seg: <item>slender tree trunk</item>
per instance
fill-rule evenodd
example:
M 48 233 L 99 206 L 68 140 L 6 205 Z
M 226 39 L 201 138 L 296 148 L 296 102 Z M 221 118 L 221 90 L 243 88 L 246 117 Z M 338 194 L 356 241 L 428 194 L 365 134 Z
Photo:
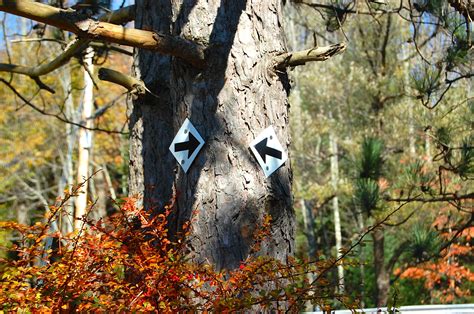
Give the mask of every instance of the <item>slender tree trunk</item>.
M 16 216 L 18 224 L 29 225 L 30 220 L 28 208 L 23 204 L 19 204 L 15 206 L 16 210 Z
M 415 125 L 413 109 L 414 106 L 413 101 L 409 101 L 408 104 L 408 118 L 409 144 L 409 151 L 411 159 L 416 157 L 416 142 Z
M 408 97 L 407 101 L 408 111 L 408 126 L 409 148 L 410 158 L 416 158 L 416 143 L 415 124 L 415 120 L 413 111 L 414 109 L 414 103 L 412 99 Z M 403 65 L 404 73 L 404 86 L 405 86 L 404 90 L 406 95 L 410 95 L 411 91 L 410 90 L 410 79 L 409 75 L 410 71 L 410 66 L 409 61 L 405 61 Z M 408 48 L 406 46 L 402 46 L 402 59 L 404 60 L 408 58 L 409 53 Z
M 360 245 L 359 248 L 359 258 L 360 280 L 361 278 L 360 287 L 361 287 L 360 292 L 360 298 L 361 308 L 365 308 L 365 288 L 366 290 L 365 281 L 365 261 L 364 246 Z M 364 220 L 363 215 L 360 211 L 357 216 L 359 230 L 362 233 L 364 229 Z
M 120 176 L 120 191 L 121 195 L 125 196 L 128 195 L 129 187 L 128 189 L 129 180 L 128 176 L 129 172 L 129 151 L 128 147 L 127 147 L 129 143 L 126 137 L 121 135 L 120 140 L 120 155 L 122 159 L 122 162 Z
M 105 176 L 104 170 L 99 167 L 95 165 L 89 168 L 91 172 L 97 172 L 90 182 L 90 189 L 91 197 L 95 204 L 90 214 L 91 218 L 97 221 L 101 218 L 105 217 L 106 215 L 107 202 L 109 198 L 108 193 L 108 188 Z
M 384 242 L 384 230 L 378 228 L 373 231 L 372 235 L 373 239 L 374 257 L 374 264 L 376 279 L 376 306 L 379 307 L 386 306 L 387 302 L 390 285 L 389 278 L 390 280 L 390 275 L 387 270 L 385 265 Z
M 102 164 L 101 167 L 101 168 L 104 173 L 104 178 L 107 185 L 108 190 L 110 198 L 115 201 L 117 197 L 116 192 L 112 183 L 112 180 L 106 164 Z
M 90 149 L 92 145 L 92 131 L 82 128 L 81 127 L 79 135 L 79 151 L 77 177 L 77 183 L 80 183 L 84 182 L 79 194 L 76 198 L 75 203 L 75 212 L 74 229 L 79 230 L 84 222 L 78 219 L 82 217 L 86 214 L 87 202 L 88 182 L 83 181 L 89 177 L 89 167 Z M 93 89 L 94 87 L 92 79 L 89 73 L 93 73 L 94 70 L 92 61 L 94 53 L 92 48 L 88 47 L 86 50 L 83 61 L 85 66 L 88 70 L 84 70 L 84 90 L 82 114 L 81 120 L 89 129 L 92 125 L 92 120 L 88 119 L 92 115 L 93 105 Z
M 427 132 L 425 132 L 424 141 L 425 157 L 426 155 L 426 162 L 427 162 L 429 166 L 432 162 L 431 145 L 431 138 Z M 427 121 L 431 121 L 432 117 L 432 112 L 429 110 L 425 111 L 425 113 L 427 117 Z
M 131 142 L 130 146 L 130 192 L 149 210 L 158 210 L 170 201 L 176 191 L 175 215 L 169 230 L 179 230 L 183 222 L 189 220 L 196 209 L 190 248 L 196 261 L 211 262 L 218 269 L 236 267 L 248 256 L 254 233 L 265 214 L 272 215 L 271 237 L 262 247 L 261 252 L 283 260 L 294 251 L 293 237 L 294 221 L 291 194 L 291 172 L 289 161 L 267 180 L 247 145 L 264 129 L 272 124 L 285 150 L 289 145 L 288 114 L 288 83 L 286 74 L 273 72 L 270 66 L 271 55 L 286 51 L 282 35 L 281 0 L 228 0 L 184 0 L 180 1 L 140 0 L 136 2 L 136 27 L 175 34 L 199 42 L 207 47 L 207 69 L 199 71 L 181 60 L 138 49 L 134 67 L 137 75 L 158 98 L 150 94 L 135 101 L 130 119 Z M 186 117 L 189 118 L 206 142 L 188 172 L 183 172 L 167 148 Z
M 67 123 L 65 124 L 66 144 L 67 146 L 65 154 L 62 160 L 62 172 L 58 187 L 58 195 L 63 195 L 65 188 L 71 189 L 74 183 L 73 174 L 73 154 L 75 146 L 77 127 Z M 65 67 L 61 72 L 60 81 L 65 97 L 64 103 L 66 116 L 70 117 L 71 121 L 76 121 L 74 110 L 72 94 L 70 93 L 71 83 L 71 75 L 69 67 Z M 62 234 L 67 234 L 73 231 L 73 226 L 74 208 L 72 202 L 68 201 L 64 206 L 64 212 L 60 215 L 59 226 Z
M 336 194 L 332 201 L 334 218 L 335 237 L 336 243 L 336 256 L 339 258 L 341 255 L 342 244 L 341 223 L 339 209 L 338 197 L 337 194 L 339 177 L 338 165 L 338 151 L 337 138 L 332 128 L 329 135 L 329 143 L 330 161 L 331 183 L 332 187 Z M 339 292 L 344 292 L 344 270 L 342 265 L 337 265 L 338 277 L 338 288 Z
M 314 231 L 314 216 L 311 207 L 307 205 L 304 199 L 300 199 L 300 205 L 302 209 L 304 226 L 304 231 L 308 244 L 308 252 L 310 259 L 314 259 L 316 255 L 316 239 Z

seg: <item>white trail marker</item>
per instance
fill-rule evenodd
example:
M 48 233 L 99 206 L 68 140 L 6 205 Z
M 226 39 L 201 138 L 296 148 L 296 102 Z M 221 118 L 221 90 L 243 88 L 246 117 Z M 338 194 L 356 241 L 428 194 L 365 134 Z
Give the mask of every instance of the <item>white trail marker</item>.
M 258 162 L 263 170 L 265 175 L 267 178 L 275 171 L 285 163 L 288 158 L 287 154 L 280 143 L 272 126 L 271 126 L 264 130 L 254 139 L 250 145 L 250 148 L 255 156 Z
M 205 142 L 201 136 L 189 120 L 190 119 L 186 119 L 176 135 L 174 139 L 169 148 L 171 152 L 183 169 L 185 173 L 186 173 L 199 152 L 203 146 Z

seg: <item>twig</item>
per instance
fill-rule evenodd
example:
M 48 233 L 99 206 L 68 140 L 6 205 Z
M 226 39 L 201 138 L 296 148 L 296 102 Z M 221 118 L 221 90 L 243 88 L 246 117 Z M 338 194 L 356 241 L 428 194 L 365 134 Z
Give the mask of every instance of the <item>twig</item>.
M 99 131 L 114 134 L 129 134 L 121 131 L 112 130 L 108 130 L 100 128 L 95 127 L 93 128 L 89 128 L 82 124 L 74 122 L 62 117 L 57 114 L 50 113 L 45 110 L 40 108 L 28 100 L 9 83 L 9 82 L 2 78 L 0 78 L 0 82 L 2 82 L 13 91 L 13 93 L 21 99 L 25 104 L 33 109 L 38 112 L 44 115 L 54 117 L 59 120 L 63 122 L 71 124 L 87 130 L 95 131 Z
M 394 202 L 416 202 L 431 203 L 435 202 L 452 201 L 456 201 L 474 199 L 474 193 L 471 193 L 462 195 L 458 195 L 454 193 L 455 194 L 445 195 L 440 197 L 428 198 L 422 198 L 418 197 L 410 198 L 393 198 L 387 197 L 386 196 L 385 201 Z

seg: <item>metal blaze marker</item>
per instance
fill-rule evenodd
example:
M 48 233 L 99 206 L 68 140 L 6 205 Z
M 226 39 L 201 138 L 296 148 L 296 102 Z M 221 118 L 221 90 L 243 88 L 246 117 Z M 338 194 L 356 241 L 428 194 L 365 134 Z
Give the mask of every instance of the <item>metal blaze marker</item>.
M 288 158 L 287 154 L 280 143 L 272 126 L 270 126 L 259 134 L 252 142 L 250 145 L 250 148 L 255 156 L 258 162 L 262 168 L 266 177 L 268 177 L 275 171 L 285 163 Z
M 188 152 L 187 157 L 189 159 L 196 149 L 200 144 L 200 143 L 192 133 L 189 133 L 189 140 L 185 142 L 177 143 L 174 146 L 175 152 L 187 151 Z
M 169 148 L 171 152 L 183 169 L 186 174 L 190 166 L 203 146 L 205 142 L 201 136 L 189 120 L 190 119 L 186 119 L 176 135 L 174 139 Z

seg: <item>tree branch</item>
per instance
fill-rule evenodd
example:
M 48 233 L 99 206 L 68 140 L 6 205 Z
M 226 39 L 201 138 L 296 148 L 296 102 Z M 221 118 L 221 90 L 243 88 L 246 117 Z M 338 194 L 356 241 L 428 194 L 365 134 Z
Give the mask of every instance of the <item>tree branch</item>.
M 442 252 L 455 242 L 465 229 L 471 227 L 474 220 L 474 213 L 471 213 L 471 215 L 467 222 L 461 226 L 455 234 L 448 241 L 444 242 L 441 246 L 437 251 L 437 252 L 430 255 L 429 256 L 418 259 L 405 265 L 404 266 L 405 270 L 409 268 L 410 267 L 414 267 L 418 265 L 428 261 L 434 258 L 438 258 L 442 256 Z M 390 281 L 392 283 L 398 280 L 404 272 L 402 271 L 395 276 L 395 278 Z
M 417 202 L 430 203 L 434 202 L 455 201 L 459 201 L 463 200 L 474 199 L 474 193 L 468 193 L 470 194 L 460 195 L 455 194 L 451 195 L 444 195 L 439 197 L 429 198 L 421 198 L 417 197 L 411 198 L 393 198 L 387 197 L 386 196 L 385 201 L 396 202 Z
M 142 81 L 130 76 L 124 74 L 120 72 L 106 68 L 100 68 L 98 74 L 100 80 L 106 81 L 117 84 L 124 87 L 131 93 L 137 95 L 141 95 L 145 94 L 147 89 Z
M 292 1 L 299 4 L 305 5 L 315 9 L 321 9 L 335 12 L 338 14 L 352 14 L 369 15 L 373 16 L 374 12 L 371 12 L 369 6 L 369 11 L 363 11 L 346 8 L 334 5 L 330 5 L 319 3 L 310 3 L 306 2 L 299 0 L 301 1 Z M 377 14 L 396 14 L 400 13 L 402 9 L 404 9 L 403 5 L 403 1 L 400 1 L 398 8 L 392 9 L 384 9 L 378 8 L 375 12 Z
M 97 40 L 115 43 L 149 50 L 153 50 L 166 55 L 171 55 L 182 59 L 199 68 L 203 68 L 205 64 L 205 60 L 204 47 L 190 41 L 177 37 L 145 30 L 133 29 L 129 29 L 106 22 L 93 20 L 71 9 L 66 10 L 35 2 L 28 0 L 0 0 L 0 11 L 6 12 L 41 22 L 74 33 L 78 36 L 92 40 Z
M 70 43 L 63 53 L 62 53 L 50 62 L 34 67 L 27 67 L 19 65 L 7 64 L 0 63 L 0 72 L 8 72 L 30 76 L 37 83 L 40 88 L 45 89 L 53 93 L 55 92 L 39 80 L 39 76 L 45 75 L 57 69 L 65 64 L 74 56 L 81 52 L 89 45 L 90 41 L 89 39 L 79 39 Z M 103 15 L 99 20 L 109 21 L 112 23 L 125 23 L 134 19 L 134 6 L 129 6 Z M 27 9 L 32 10 L 29 6 L 31 1 L 0 1 L 0 10 L 3 10 L 3 7 L 13 6 L 12 2 L 18 2 L 20 7 L 22 3 L 28 3 Z M 50 7 L 39 3 L 33 3 L 33 6 L 38 4 L 40 8 L 45 6 Z M 53 8 L 53 12 L 61 9 Z
M 75 55 L 79 52 L 85 49 L 89 45 L 89 40 L 74 40 L 66 49 L 66 50 L 53 60 L 45 64 L 40 65 L 35 67 L 27 67 L 19 65 L 7 64 L 0 64 L 0 71 L 20 74 L 27 75 L 31 77 L 38 77 L 49 73 L 60 67 L 65 64 Z
M 275 68 L 282 70 L 287 67 L 302 65 L 312 61 L 324 61 L 335 55 L 339 54 L 345 51 L 347 45 L 344 43 L 341 43 L 323 47 L 317 47 L 310 49 L 302 51 L 294 52 L 290 52 L 286 53 L 276 56 L 274 60 L 275 64 Z
M 73 122 L 66 117 L 62 111 L 60 113 L 56 114 L 48 112 L 29 101 L 6 80 L 0 77 L 0 82 L 4 84 L 18 97 L 28 106 L 34 110 L 46 116 L 54 117 L 60 121 L 71 124 L 84 129 L 94 131 L 99 131 L 108 133 L 119 134 L 126 134 L 125 132 L 113 130 L 108 130 L 96 127 L 90 128 L 80 123 Z
M 465 0 L 448 0 L 447 2 L 458 12 L 462 15 L 469 18 L 470 21 L 472 16 L 474 16 L 474 3 L 471 2 L 473 1 Z
M 408 244 L 409 246 L 409 241 L 404 241 L 397 247 L 389 261 L 387 265 L 387 269 L 390 274 L 393 272 L 393 269 L 396 263 L 399 259 L 404 251 L 406 251 Z

